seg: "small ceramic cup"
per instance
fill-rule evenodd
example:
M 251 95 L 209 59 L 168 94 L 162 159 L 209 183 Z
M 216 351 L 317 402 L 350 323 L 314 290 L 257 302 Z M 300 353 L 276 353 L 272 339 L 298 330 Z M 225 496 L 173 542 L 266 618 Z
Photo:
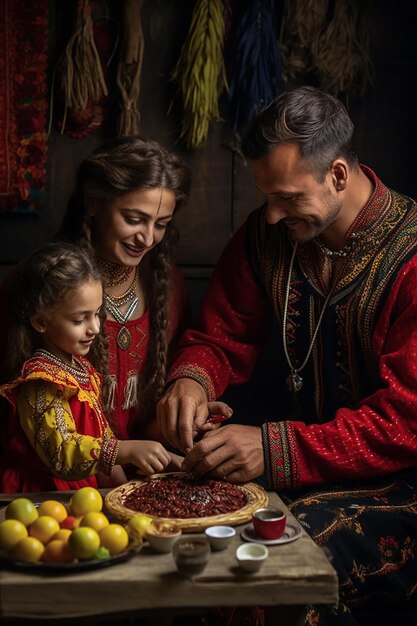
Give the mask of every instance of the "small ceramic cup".
M 183 537 L 177 540 L 172 551 L 175 564 L 179 573 L 184 576 L 192 577 L 201 573 L 205 568 L 209 560 L 211 552 L 209 541 L 206 537 L 191 537 Z
M 151 522 L 146 529 L 145 538 L 154 550 L 161 553 L 167 553 L 171 551 L 175 543 L 182 534 L 182 530 L 174 525 L 165 524 L 159 525 L 154 522 Z
M 284 534 L 286 523 L 286 515 L 284 511 L 280 509 L 270 508 L 263 508 L 255 511 L 252 516 L 252 519 L 255 532 L 260 538 L 267 540 L 272 540 L 280 538 Z
M 211 546 L 212 550 L 216 551 L 220 551 L 226 549 L 229 545 L 236 534 L 236 532 L 234 528 L 230 526 L 225 526 L 219 525 L 209 527 L 205 530 L 205 534 L 209 541 Z
M 236 557 L 240 567 L 244 570 L 250 572 L 255 572 L 259 570 L 269 554 L 266 546 L 262 544 L 252 543 L 248 543 L 238 546 L 236 553 Z

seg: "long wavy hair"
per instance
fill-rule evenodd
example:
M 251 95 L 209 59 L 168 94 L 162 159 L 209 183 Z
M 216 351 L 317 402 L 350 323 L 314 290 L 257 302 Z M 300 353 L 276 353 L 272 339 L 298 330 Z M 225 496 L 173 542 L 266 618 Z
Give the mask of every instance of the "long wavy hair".
M 178 155 L 155 142 L 138 136 L 124 136 L 106 142 L 90 154 L 81 164 L 78 171 L 75 190 L 70 199 L 62 225 L 56 238 L 78 244 L 87 249 L 91 256 L 95 257 L 94 242 L 95 217 L 90 217 L 87 212 L 88 203 L 111 201 L 130 192 L 149 189 L 161 188 L 173 191 L 176 199 L 175 212 L 187 201 L 191 179 L 190 169 L 180 160 Z M 143 376 L 138 386 L 137 406 L 141 407 L 145 418 L 161 395 L 165 382 L 168 352 L 168 304 L 171 268 L 171 249 L 178 235 L 171 221 L 162 241 L 146 255 L 141 265 L 150 317 L 150 342 Z M 102 359 L 103 355 L 94 354 L 93 358 Z M 105 406 L 107 412 L 111 407 Z M 104 399 L 107 394 L 104 388 Z
M 37 249 L 18 266 L 11 291 L 11 310 L 13 322 L 8 339 L 8 348 L 4 376 L 5 380 L 10 380 L 18 375 L 24 362 L 31 357 L 36 349 L 42 347 L 42 336 L 32 327 L 31 318 L 38 314 L 53 313 L 54 309 L 71 290 L 76 289 L 90 281 L 101 281 L 100 272 L 89 255 L 77 246 L 67 243 L 57 242 L 47 244 Z M 105 312 L 102 306 L 100 317 L 101 323 L 101 331 L 95 338 L 93 344 L 95 350 L 102 354 L 107 354 L 107 340 L 104 330 Z M 107 377 L 107 359 L 104 359 L 102 364 L 97 367 L 103 377 Z

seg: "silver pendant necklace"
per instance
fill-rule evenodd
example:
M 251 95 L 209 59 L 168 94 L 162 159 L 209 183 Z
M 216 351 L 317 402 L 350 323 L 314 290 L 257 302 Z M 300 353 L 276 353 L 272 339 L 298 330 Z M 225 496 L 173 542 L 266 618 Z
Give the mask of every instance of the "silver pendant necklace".
M 282 337 L 284 353 L 290 370 L 290 373 L 286 380 L 288 386 L 291 391 L 297 393 L 302 389 L 303 384 L 303 380 L 299 373 L 303 370 L 307 363 L 312 351 L 321 323 L 327 306 L 332 294 L 332 290 L 331 288 L 325 300 L 315 329 L 305 358 L 301 365 L 298 368 L 294 367 L 289 356 L 286 337 L 288 305 L 291 282 L 293 267 L 298 245 L 298 241 L 294 245 L 290 263 L 288 279 L 286 287 L 283 317 L 283 333 Z

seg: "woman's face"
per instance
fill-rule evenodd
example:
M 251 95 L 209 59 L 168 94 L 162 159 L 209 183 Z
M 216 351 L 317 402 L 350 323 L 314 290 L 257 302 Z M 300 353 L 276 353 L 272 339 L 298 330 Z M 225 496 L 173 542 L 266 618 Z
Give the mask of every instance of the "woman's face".
M 168 189 L 157 188 L 134 191 L 127 193 L 113 200 L 89 207 L 88 213 L 94 217 L 94 245 L 98 256 L 103 259 L 128 266 L 137 266 L 146 254 L 162 241 L 168 225 L 172 219 L 175 207 L 175 195 L 173 191 Z

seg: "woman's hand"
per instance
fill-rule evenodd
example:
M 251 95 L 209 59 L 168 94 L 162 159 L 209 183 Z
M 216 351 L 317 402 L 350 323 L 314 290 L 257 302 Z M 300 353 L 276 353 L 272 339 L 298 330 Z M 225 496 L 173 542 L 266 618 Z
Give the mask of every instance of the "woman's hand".
M 166 440 L 174 447 L 187 453 L 194 444 L 194 439 L 200 434 L 208 431 L 217 429 L 223 420 L 230 418 L 233 412 L 229 406 L 222 401 L 208 402 L 203 386 L 191 379 L 183 378 L 177 380 L 167 391 L 157 406 L 157 416 L 158 426 Z M 212 421 L 209 418 L 220 418 L 224 419 Z
M 176 449 L 186 452 L 192 448 L 194 439 L 202 426 L 206 421 L 209 414 L 206 394 L 202 386 L 194 380 L 187 378 L 183 378 L 176 380 L 157 404 L 157 422 L 165 440 Z
M 224 421 L 230 419 L 233 414 L 233 409 L 225 403 L 221 401 L 213 401 L 208 403 L 208 407 L 209 415 L 205 423 L 201 426 L 199 435 L 209 431 L 218 429 L 222 425 Z

